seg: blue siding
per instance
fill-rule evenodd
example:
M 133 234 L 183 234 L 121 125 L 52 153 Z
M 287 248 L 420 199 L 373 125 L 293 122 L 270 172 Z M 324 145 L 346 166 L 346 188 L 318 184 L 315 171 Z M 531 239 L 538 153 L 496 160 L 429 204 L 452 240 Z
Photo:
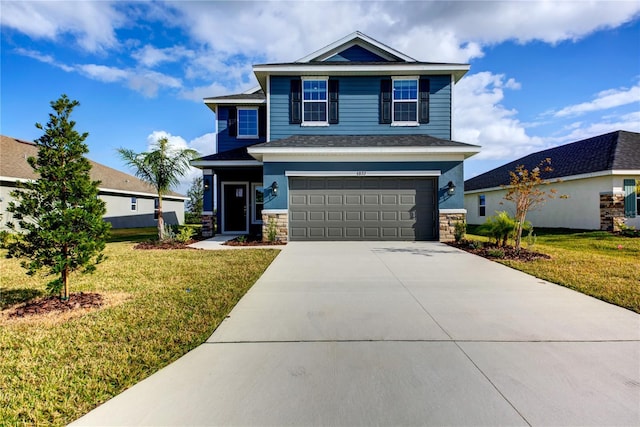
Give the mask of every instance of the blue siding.
M 332 62 L 336 61 L 343 62 L 347 61 L 362 62 L 388 62 L 387 60 L 364 48 L 358 45 L 354 45 L 349 48 L 342 51 L 326 60 L 328 62 Z
M 438 204 L 440 209 L 462 209 L 464 205 L 464 194 L 463 163 L 455 161 L 447 162 L 266 162 L 263 167 L 264 174 L 263 183 L 271 183 L 275 180 L 278 184 L 278 196 L 265 201 L 264 209 L 288 209 L 288 179 L 285 175 L 286 170 L 305 171 L 366 171 L 405 170 L 438 170 L 442 172 L 438 180 Z M 447 185 L 450 180 L 456 185 L 456 193 L 452 196 L 447 195 Z
M 270 112 L 271 130 L 271 140 L 281 139 L 293 135 L 329 134 L 334 135 L 350 135 L 385 134 L 389 135 L 408 134 L 424 134 L 444 139 L 451 139 L 451 79 L 449 75 L 443 76 L 430 76 L 430 122 L 416 127 L 393 127 L 389 125 L 379 124 L 379 103 L 380 77 L 339 77 L 339 124 L 331 125 L 327 127 L 307 127 L 289 124 L 289 98 L 290 80 L 299 77 L 271 76 Z
M 229 108 L 225 106 L 218 106 L 217 123 L 217 128 L 218 132 L 217 137 L 217 152 L 222 152 L 241 147 L 248 146 L 263 142 L 266 142 L 266 137 L 263 137 L 255 139 L 237 139 L 239 138 L 229 136 L 228 127 Z

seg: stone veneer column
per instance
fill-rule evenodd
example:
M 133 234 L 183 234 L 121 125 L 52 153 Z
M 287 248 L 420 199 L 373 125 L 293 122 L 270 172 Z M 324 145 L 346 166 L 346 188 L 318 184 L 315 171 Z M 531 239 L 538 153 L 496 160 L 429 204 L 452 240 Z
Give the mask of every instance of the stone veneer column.
M 439 241 L 444 242 L 451 241 L 455 240 L 454 234 L 455 230 L 455 224 L 459 222 L 464 222 L 466 219 L 466 213 L 454 212 L 456 213 L 440 212 L 439 217 Z
M 215 227 L 214 229 L 215 220 L 215 216 L 213 215 L 202 215 L 201 220 L 202 227 L 201 232 L 202 236 L 205 237 L 213 237 L 215 233 Z
M 619 224 L 624 222 L 625 215 L 624 206 L 624 194 L 615 194 L 608 192 L 606 193 L 600 193 L 600 230 L 607 231 L 611 231 L 615 232 L 620 231 Z
M 268 239 L 270 224 L 273 223 L 276 228 L 276 241 L 287 242 L 288 240 L 288 210 L 263 210 L 262 215 L 262 240 L 266 242 Z

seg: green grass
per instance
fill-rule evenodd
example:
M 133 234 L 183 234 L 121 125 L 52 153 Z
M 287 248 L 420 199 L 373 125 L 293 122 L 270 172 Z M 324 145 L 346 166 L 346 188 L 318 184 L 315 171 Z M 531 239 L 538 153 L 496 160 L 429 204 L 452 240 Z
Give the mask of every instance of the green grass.
M 548 281 L 556 283 L 619 306 L 640 313 L 640 239 L 620 236 L 606 232 L 594 231 L 590 232 L 566 230 L 536 230 L 537 237 L 535 245 L 529 249 L 550 255 L 553 259 L 528 262 L 508 260 L 498 260 L 498 262 Z M 486 240 L 486 238 L 470 235 L 468 239 Z M 522 245 L 527 249 L 527 243 Z
M 71 281 L 71 291 L 100 292 L 111 302 L 112 306 L 70 318 L 42 317 L 35 320 L 8 320 L 6 316 L 0 317 L 0 425 L 65 425 L 168 364 L 205 341 L 276 256 L 277 250 L 208 251 L 184 250 L 132 250 L 132 243 L 109 243 L 106 250 L 107 259 L 93 275 L 73 275 Z M 0 299 L 2 308 L 43 294 L 45 279 L 26 276 L 16 260 L 4 259 L 5 251 L 0 251 Z M 138 232 L 127 237 L 134 241 L 144 240 Z

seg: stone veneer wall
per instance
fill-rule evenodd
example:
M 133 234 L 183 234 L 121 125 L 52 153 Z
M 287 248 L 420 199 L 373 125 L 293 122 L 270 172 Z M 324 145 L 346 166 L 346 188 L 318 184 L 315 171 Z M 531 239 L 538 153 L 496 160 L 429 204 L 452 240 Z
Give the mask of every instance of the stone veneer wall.
M 262 241 L 268 241 L 268 237 L 269 225 L 271 221 L 275 221 L 276 231 L 276 241 L 287 242 L 288 240 L 288 212 L 276 213 L 265 213 L 263 210 L 262 217 Z
M 624 194 L 600 193 L 600 229 L 604 231 L 613 231 L 615 232 L 620 231 L 619 224 L 623 222 L 625 217 L 624 204 Z
M 450 241 L 454 241 L 455 224 L 459 222 L 464 222 L 466 219 L 466 214 L 462 213 L 439 213 L 439 241 L 443 242 Z
M 201 232 L 203 237 L 213 237 L 215 233 L 215 226 L 214 228 L 215 220 L 215 216 L 211 215 L 202 215 L 201 220 L 202 227 Z

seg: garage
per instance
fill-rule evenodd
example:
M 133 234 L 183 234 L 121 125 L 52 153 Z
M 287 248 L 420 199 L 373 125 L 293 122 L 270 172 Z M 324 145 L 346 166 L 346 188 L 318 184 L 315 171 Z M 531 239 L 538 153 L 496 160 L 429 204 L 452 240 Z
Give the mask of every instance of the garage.
M 437 240 L 436 216 L 437 218 L 436 178 L 428 177 L 379 177 L 364 176 L 360 177 L 289 177 L 289 237 L 291 241 L 319 240 Z

